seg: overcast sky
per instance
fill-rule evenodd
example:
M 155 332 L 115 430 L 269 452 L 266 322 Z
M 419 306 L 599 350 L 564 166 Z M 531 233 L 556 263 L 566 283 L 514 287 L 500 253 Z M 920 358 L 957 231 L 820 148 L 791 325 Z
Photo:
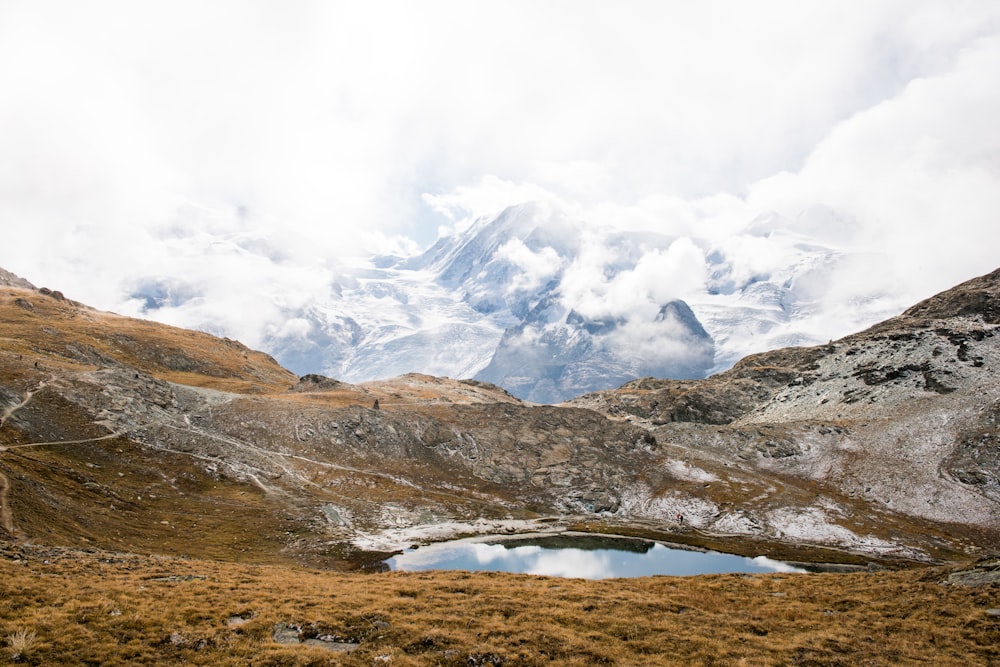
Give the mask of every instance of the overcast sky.
M 0 0 L 0 266 L 93 305 L 114 309 L 143 275 L 199 275 L 239 291 L 263 282 L 308 293 L 310 283 L 330 277 L 338 258 L 373 251 L 413 252 L 472 218 L 527 199 L 550 200 L 589 221 L 723 239 L 769 210 L 793 218 L 814 206 L 829 207 L 850 224 L 811 230 L 829 242 L 867 244 L 889 253 L 885 271 L 920 297 L 1000 266 L 1000 5 L 994 1 L 586 2 L 255 2 L 251 1 L 63 2 Z M 216 248 L 219 239 L 237 237 L 265 252 L 225 253 Z

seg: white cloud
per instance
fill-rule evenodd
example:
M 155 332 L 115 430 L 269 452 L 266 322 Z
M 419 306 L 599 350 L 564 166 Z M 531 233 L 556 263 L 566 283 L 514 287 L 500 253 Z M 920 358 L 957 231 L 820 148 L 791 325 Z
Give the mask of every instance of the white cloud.
M 611 268 L 628 260 L 615 252 L 608 240 L 609 231 L 597 229 L 587 232 L 583 251 L 567 268 L 563 275 L 560 286 L 563 304 L 588 318 L 621 317 L 637 317 L 644 322 L 652 321 L 661 307 L 671 300 L 688 298 L 705 290 L 706 264 L 704 253 L 690 238 L 683 237 L 672 242 L 666 250 L 651 248 L 635 260 L 634 267 L 617 270 Z
M 984 72 L 1000 73 L 1000 35 L 976 40 L 957 57 L 951 70 L 913 81 L 899 94 L 838 124 L 816 148 L 799 172 L 782 174 L 753 185 L 748 201 L 752 207 L 793 213 L 813 203 L 822 202 L 858 221 L 866 243 L 885 252 L 888 262 L 880 272 L 862 277 L 866 280 L 882 279 L 886 287 L 898 281 L 909 285 L 910 296 L 924 296 L 995 267 L 997 262 L 992 243 L 982 241 L 999 239 L 995 213 L 1000 202 L 1000 129 L 993 119 L 1000 116 L 1000 93 L 983 76 Z
M 438 229 L 461 229 L 475 218 L 527 200 L 545 202 L 590 226 L 652 231 L 677 239 L 666 254 L 652 255 L 612 280 L 602 271 L 611 253 L 594 238 L 564 276 L 562 297 L 583 313 L 630 312 L 697 291 L 705 278 L 698 252 L 719 247 L 736 259 L 741 278 L 776 269 L 787 257 L 788 245 L 741 233 L 756 216 L 775 212 L 785 229 L 880 256 L 880 270 L 832 275 L 827 310 L 835 313 L 860 292 L 893 291 L 901 300 L 921 297 L 994 267 L 1000 190 L 1000 4 L 981 1 L 926 3 L 886 0 L 847 6 L 838 2 L 599 3 L 591 2 L 420 3 L 100 2 L 16 1 L 0 4 L 0 216 L 8 239 L 0 248 L 0 266 L 104 308 L 137 309 L 129 294 L 138 282 L 156 280 L 188 283 L 201 298 L 162 309 L 157 316 L 190 326 L 203 319 L 252 344 L 266 327 L 280 327 L 286 306 L 326 297 L 342 259 L 368 250 L 401 254 L 432 242 Z M 529 257 L 511 247 L 533 281 L 552 267 L 544 252 Z
M 555 203 L 561 208 L 566 208 L 567 202 L 543 187 L 533 183 L 514 182 L 500 178 L 492 174 L 484 174 L 478 182 L 459 186 L 448 192 L 436 194 L 427 193 L 423 195 L 423 201 L 436 212 L 452 221 L 458 221 L 457 229 L 461 230 L 467 227 L 476 218 L 494 214 L 512 204 L 524 202 Z
M 536 289 L 545 281 L 553 277 L 561 268 L 562 260 L 554 249 L 548 246 L 542 248 L 538 251 L 533 251 L 525 245 L 523 241 L 515 238 L 502 245 L 497 252 L 497 257 L 511 262 L 519 269 L 519 273 L 515 276 L 508 289 L 511 292 Z
M 771 559 L 764 556 L 759 556 L 748 559 L 754 564 L 760 567 L 779 573 L 806 573 L 808 570 L 794 566 L 784 562 Z
M 527 572 L 535 575 L 590 579 L 601 579 L 613 576 L 615 571 L 612 565 L 610 555 L 599 551 L 591 551 L 569 548 L 570 549 L 548 550 L 535 555 Z

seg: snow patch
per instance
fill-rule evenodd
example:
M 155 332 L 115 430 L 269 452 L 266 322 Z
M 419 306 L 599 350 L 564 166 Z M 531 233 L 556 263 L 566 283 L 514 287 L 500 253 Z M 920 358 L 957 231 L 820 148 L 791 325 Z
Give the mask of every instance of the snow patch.
M 380 552 L 393 552 L 407 548 L 414 544 L 424 544 L 449 540 L 461 535 L 511 534 L 536 530 L 538 526 L 534 521 L 508 519 L 506 520 L 480 520 L 469 522 L 444 520 L 438 523 L 425 523 L 391 528 L 369 533 L 358 531 L 351 540 L 352 544 L 361 550 Z
M 678 514 L 683 515 L 684 522 L 694 527 L 702 528 L 708 526 L 718 513 L 718 508 L 715 504 L 705 500 L 678 493 L 654 497 L 646 490 L 636 490 L 623 494 L 620 502 L 622 514 L 650 519 L 673 522 L 677 521 Z
M 674 459 L 669 461 L 666 465 L 667 470 L 676 478 L 687 481 L 708 483 L 709 482 L 715 482 L 719 480 L 717 476 L 703 469 L 678 459 Z
M 712 523 L 711 527 L 713 531 L 718 533 L 740 535 L 746 534 L 759 533 L 763 532 L 763 527 L 760 522 L 751 514 L 743 511 L 738 512 L 724 514 L 719 517 Z
M 830 522 L 825 512 L 819 508 L 781 508 L 773 510 L 767 514 L 767 523 L 777 537 L 801 543 L 830 544 L 877 554 L 890 555 L 905 555 L 919 558 L 920 552 L 900 546 L 870 535 L 859 535 L 844 527 Z

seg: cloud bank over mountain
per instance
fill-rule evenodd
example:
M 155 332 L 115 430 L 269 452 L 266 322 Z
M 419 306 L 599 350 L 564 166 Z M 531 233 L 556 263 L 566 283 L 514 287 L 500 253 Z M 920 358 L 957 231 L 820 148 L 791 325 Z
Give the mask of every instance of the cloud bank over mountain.
M 480 295 L 523 308 L 557 276 L 559 304 L 587 319 L 618 318 L 639 328 L 674 299 L 688 303 L 726 358 L 778 342 L 836 337 L 957 282 L 995 268 L 1000 204 L 1000 8 L 991 2 L 917 3 L 889 0 L 846 9 L 842 3 L 710 2 L 681 8 L 653 2 L 615 9 L 602 3 L 300 3 L 290 7 L 254 2 L 149 6 L 123 2 L 10 2 L 0 8 L 0 215 L 8 237 L 0 250 L 0 266 L 101 307 L 226 334 L 256 346 L 315 337 L 329 348 L 374 336 L 350 326 L 379 321 L 379 341 L 399 340 L 399 331 L 448 331 L 476 316 L 475 340 L 496 340 L 517 321 L 485 317 L 475 302 L 438 295 L 427 316 L 394 307 L 409 298 L 400 283 L 390 290 L 368 255 L 416 256 L 440 238 L 465 235 L 478 221 L 530 200 L 559 213 L 563 240 L 508 237 L 498 252 L 513 272 L 499 294 Z M 604 229 L 654 235 L 621 255 Z M 428 369 L 483 366 L 490 360 L 471 353 L 461 360 L 414 361 Z M 367 312 L 346 312 L 343 296 L 363 294 Z M 775 320 L 763 331 L 760 307 L 771 297 Z M 752 294 L 756 317 L 738 316 Z

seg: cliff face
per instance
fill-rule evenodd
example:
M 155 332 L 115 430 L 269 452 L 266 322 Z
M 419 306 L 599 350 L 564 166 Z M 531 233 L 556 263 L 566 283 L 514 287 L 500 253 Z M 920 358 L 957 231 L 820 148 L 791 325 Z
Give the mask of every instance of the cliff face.
M 257 560 L 304 559 L 313 564 L 341 564 L 359 548 L 388 550 L 453 533 L 521 529 L 531 520 L 585 521 L 701 539 L 725 534 L 788 544 L 824 545 L 874 555 L 925 558 L 996 547 L 1000 524 L 997 420 L 1000 416 L 996 308 L 999 273 L 953 289 L 865 332 L 820 347 L 787 349 L 748 357 L 729 371 L 701 381 L 641 379 L 558 406 L 528 405 L 489 383 L 413 375 L 356 386 L 317 376 L 297 378 L 268 357 L 227 340 L 96 311 L 61 297 L 12 283 L 0 288 L 0 471 L 5 481 L 1 531 L 34 541 Z

